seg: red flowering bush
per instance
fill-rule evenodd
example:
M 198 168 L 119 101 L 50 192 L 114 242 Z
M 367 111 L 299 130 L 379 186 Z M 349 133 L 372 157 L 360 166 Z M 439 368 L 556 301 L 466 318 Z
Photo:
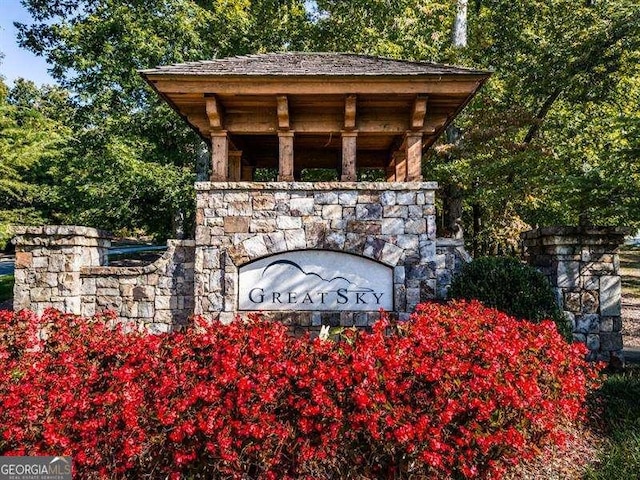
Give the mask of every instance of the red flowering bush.
M 498 478 L 507 466 L 534 455 L 545 444 L 563 442 L 559 427 L 578 418 L 596 368 L 584 361 L 585 346 L 565 343 L 551 321 L 533 325 L 473 303 L 422 304 L 409 322 L 393 326 L 384 318 L 369 332 L 347 331 L 340 342 L 290 337 L 285 326 L 253 317 L 226 326 L 197 319 L 185 333 L 154 335 L 109 328 L 104 318 L 85 319 L 48 310 L 40 319 L 29 313 L 0 313 L 0 455 L 73 455 L 77 478 L 362 478 Z

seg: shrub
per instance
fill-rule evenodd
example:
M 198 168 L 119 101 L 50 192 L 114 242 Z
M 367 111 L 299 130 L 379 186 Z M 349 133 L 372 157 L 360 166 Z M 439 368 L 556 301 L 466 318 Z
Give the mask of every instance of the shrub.
M 183 333 L 153 335 L 106 328 L 106 318 L 84 319 L 48 310 L 41 318 L 29 313 L 0 312 L 0 455 L 73 455 L 77 478 L 410 478 L 498 478 L 507 466 L 534 455 L 544 443 L 562 443 L 561 425 L 577 419 L 596 368 L 583 360 L 587 349 L 581 344 L 567 345 L 548 320 L 537 325 L 519 321 L 475 302 L 446 305 L 422 304 L 409 322 L 393 326 L 383 317 L 370 333 L 348 329 L 342 342 L 290 337 L 285 326 L 251 317 L 227 326 L 195 319 L 194 326 Z
M 512 257 L 481 257 L 463 266 L 460 272 L 454 278 L 448 295 L 454 299 L 478 300 L 487 306 L 497 309 L 515 317 L 528 320 L 535 323 L 545 319 L 552 319 L 565 338 L 570 339 L 572 334 L 571 329 L 563 313 L 558 306 L 551 285 L 543 274 L 534 268 L 524 264 Z

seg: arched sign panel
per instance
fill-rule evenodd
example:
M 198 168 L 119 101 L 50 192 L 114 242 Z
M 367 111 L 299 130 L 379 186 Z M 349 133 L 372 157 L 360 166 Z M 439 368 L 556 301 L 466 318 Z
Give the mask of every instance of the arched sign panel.
M 376 311 L 382 308 L 389 311 L 393 310 L 393 272 L 391 268 L 369 259 L 350 254 L 333 251 L 306 250 L 281 253 L 246 264 L 239 269 L 239 310 L 250 310 L 276 311 L 287 310 L 310 311 Z

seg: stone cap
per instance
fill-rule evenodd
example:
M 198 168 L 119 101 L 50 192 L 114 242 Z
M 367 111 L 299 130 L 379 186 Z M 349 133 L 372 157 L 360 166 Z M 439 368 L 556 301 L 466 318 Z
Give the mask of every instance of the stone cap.
M 586 227 L 578 226 L 556 226 L 554 227 L 544 227 L 528 231 L 520 234 L 520 238 L 525 246 L 544 245 L 592 244 L 613 244 L 618 245 L 624 243 L 624 237 L 629 234 L 631 230 L 623 227 L 607 226 L 590 226 Z
M 83 226 L 63 225 L 46 225 L 42 226 L 14 226 L 12 229 L 15 235 L 62 236 L 83 236 L 89 238 L 105 238 L 110 239 L 114 237 L 112 233 L 90 227 Z
M 382 191 L 386 190 L 397 191 L 413 191 L 434 190 L 438 189 L 438 182 L 335 182 L 195 182 L 195 191 L 225 190 L 269 190 L 306 191 L 367 190 Z
M 63 247 L 78 246 L 108 248 L 113 235 L 108 232 L 89 227 L 65 225 L 46 225 L 42 226 L 17 226 L 13 227 L 14 237 L 11 242 L 17 246 L 56 246 Z
M 491 72 L 422 61 L 413 61 L 347 53 L 317 52 L 280 52 L 239 56 L 169 65 L 138 71 L 143 75 L 153 74 L 158 75 L 248 76 L 345 76 L 349 77 L 360 76 L 405 76 L 428 75 L 432 76 L 451 75 L 481 75 L 487 77 Z

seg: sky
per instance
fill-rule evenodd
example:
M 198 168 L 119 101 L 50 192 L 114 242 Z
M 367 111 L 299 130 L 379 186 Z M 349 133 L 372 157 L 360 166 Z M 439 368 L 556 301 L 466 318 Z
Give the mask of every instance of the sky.
M 4 57 L 0 62 L 0 75 L 4 77 L 5 83 L 11 85 L 16 78 L 25 78 L 33 81 L 38 85 L 55 83 L 47 71 L 47 63 L 42 57 L 38 57 L 26 50 L 19 47 L 16 39 L 17 31 L 13 24 L 14 21 L 30 24 L 31 18 L 25 8 L 21 5 L 20 0 L 0 0 L 0 52 L 4 53 Z

